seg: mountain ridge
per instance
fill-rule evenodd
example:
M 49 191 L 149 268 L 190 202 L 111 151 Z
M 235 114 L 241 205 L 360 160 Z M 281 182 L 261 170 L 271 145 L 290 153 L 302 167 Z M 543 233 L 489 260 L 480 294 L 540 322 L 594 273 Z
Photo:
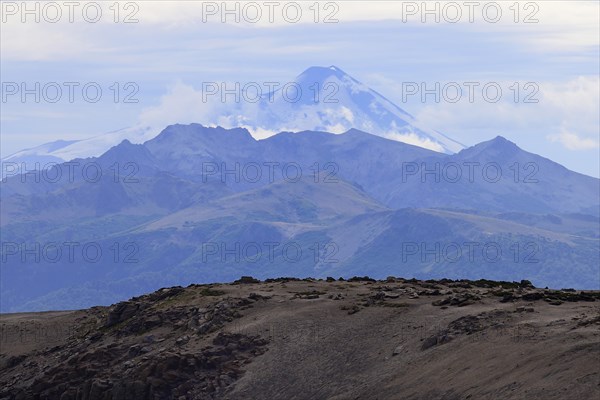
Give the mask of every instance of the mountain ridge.
M 213 121 L 204 121 L 205 124 L 213 126 L 223 125 L 223 121 L 230 121 L 230 127 L 245 126 L 252 129 L 256 135 L 259 131 L 274 133 L 284 131 L 322 130 L 340 133 L 352 128 L 362 129 L 381 136 L 449 153 L 463 149 L 464 145 L 438 132 L 417 126 L 413 116 L 377 92 L 371 89 L 336 66 L 324 67 L 313 66 L 308 68 L 285 85 L 302 88 L 298 98 L 283 93 L 280 87 L 271 92 L 263 95 L 257 103 L 250 102 L 232 103 L 218 109 Z M 147 126 L 142 123 L 85 139 L 67 141 L 58 140 L 21 150 L 2 158 L 3 163 L 39 163 L 43 166 L 50 163 L 72 160 L 78 158 L 97 157 L 125 139 L 137 144 L 143 143 L 155 137 L 162 132 L 163 126 Z
M 42 306 L 47 310 L 68 302 L 74 307 L 88 307 L 99 300 L 110 302 L 167 285 L 233 280 L 246 273 L 262 278 L 277 276 L 342 276 L 367 274 L 378 277 L 401 274 L 426 279 L 430 277 L 528 279 L 541 286 L 567 285 L 579 288 L 593 288 L 598 276 L 600 230 L 597 213 L 599 180 L 575 173 L 551 161 L 524 151 L 501 137 L 451 156 L 355 130 L 340 134 L 321 132 L 284 133 L 258 141 L 245 130 L 179 124 L 167 127 L 158 136 L 140 145 L 125 140 L 98 158 L 79 159 L 77 163 L 99 167 L 103 175 L 97 182 L 78 173 L 74 181 L 67 180 L 68 162 L 55 167 L 64 174 L 59 182 L 35 182 L 29 174 L 24 184 L 17 175 L 0 182 L 2 236 L 7 246 L 2 247 L 3 267 L 0 291 L 2 311 L 20 311 Z M 79 254 L 74 263 L 64 256 L 56 262 L 21 255 L 19 250 L 73 242 L 93 245 L 103 250 L 104 258 L 92 264 Z M 451 168 L 480 163 L 472 182 L 465 168 L 463 179 L 452 181 Z M 537 165 L 536 183 L 524 183 L 524 166 L 531 162 Z M 502 253 L 496 263 L 480 250 L 487 245 Z M 496 180 L 493 167 L 487 175 L 480 174 L 486 164 L 502 168 L 503 173 Z M 478 252 L 471 258 L 465 243 L 479 243 Z M 291 262 L 286 251 L 299 248 L 297 261 Z M 134 263 L 123 263 L 133 253 Z M 520 174 L 515 182 L 514 163 Z M 121 255 L 118 263 L 110 256 Z M 116 242 L 121 252 L 114 254 Z

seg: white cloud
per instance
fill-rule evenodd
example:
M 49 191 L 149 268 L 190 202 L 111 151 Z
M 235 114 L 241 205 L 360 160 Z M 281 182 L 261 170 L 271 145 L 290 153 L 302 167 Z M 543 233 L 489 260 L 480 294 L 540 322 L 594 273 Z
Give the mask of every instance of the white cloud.
M 282 1 L 274 12 L 274 23 L 269 22 L 268 9 L 263 2 L 252 2 L 260 6 L 262 15 L 258 23 L 249 23 L 244 16 L 244 2 L 230 2 L 229 7 L 239 3 L 240 23 L 235 23 L 233 16 L 226 16 L 228 23 L 221 23 L 223 2 L 183 1 L 147 1 L 143 2 L 131 2 L 139 7 L 134 16 L 140 22 L 127 24 L 122 21 L 133 10 L 124 8 L 128 2 L 120 2 L 120 23 L 114 23 L 114 2 L 100 2 L 103 9 L 101 18 L 98 23 L 93 24 L 83 21 L 80 9 L 75 14 L 75 23 L 69 23 L 67 19 L 68 9 L 63 10 L 63 17 L 58 23 L 36 22 L 21 23 L 19 14 L 8 16 L 7 22 L 2 24 L 2 56 L 4 60 L 63 60 L 74 59 L 85 60 L 95 56 L 123 56 L 123 52 L 129 52 L 130 38 L 136 38 L 136 45 L 145 50 L 152 49 L 157 36 L 171 38 L 171 44 L 188 40 L 195 31 L 197 37 L 206 40 L 214 37 L 215 31 L 226 25 L 234 32 L 228 45 L 233 45 L 246 37 L 249 30 L 293 28 L 301 24 L 315 25 L 315 7 L 313 2 L 292 2 Z M 600 45 L 600 39 L 598 34 L 600 3 L 587 1 L 567 1 L 520 2 L 519 24 L 514 22 L 514 2 L 500 2 L 502 9 L 502 17 L 498 23 L 488 23 L 483 17 L 483 5 L 491 2 L 483 1 L 473 10 L 474 23 L 469 22 L 468 9 L 463 2 L 437 1 L 433 4 L 440 4 L 438 13 L 442 24 L 451 25 L 444 21 L 448 13 L 443 11 L 448 3 L 460 4 L 462 16 L 459 23 L 460 27 L 476 34 L 499 35 L 518 46 L 524 46 L 533 51 L 552 52 L 596 47 Z M 422 26 L 426 28 L 436 24 L 432 15 L 423 14 L 423 1 L 345 1 L 341 2 L 319 2 L 318 26 L 335 29 L 357 22 L 393 21 L 400 26 Z M 256 47 L 253 51 L 265 51 L 280 54 L 293 54 L 297 51 L 313 51 L 322 49 L 323 45 L 317 42 L 290 47 L 273 45 Z M 289 18 L 282 15 L 286 3 L 301 5 L 301 17 L 297 23 L 289 23 Z M 204 17 L 203 10 L 207 2 L 219 7 L 217 14 Z M 407 15 L 406 6 L 411 2 L 419 8 L 416 14 Z M 539 23 L 523 23 L 523 19 L 532 12 Z M 340 22 L 327 24 L 322 21 L 330 14 Z M 539 10 L 527 8 L 526 4 L 536 4 Z M 420 21 L 424 15 L 427 19 L 425 24 Z
M 562 144 L 567 149 L 576 151 L 581 150 L 588 150 L 598 148 L 600 147 L 600 145 L 597 139 L 585 138 L 580 138 L 577 134 L 563 130 L 561 133 L 553 135 L 548 135 L 548 139 L 552 142 L 558 142 Z
M 84 56 L 87 52 L 92 51 L 93 40 L 86 41 L 82 34 L 78 34 L 75 26 L 69 26 L 61 27 L 56 25 L 52 26 L 45 26 L 41 24 L 32 23 L 24 24 L 20 23 L 18 24 L 3 24 L 2 29 L 0 52 L 4 61 L 13 60 L 35 61 L 56 60 L 64 60 L 73 56 L 80 57 Z
M 350 123 L 354 123 L 354 116 L 351 110 L 346 107 L 342 106 L 341 106 L 340 110 L 343 117 L 344 118 Z
M 178 82 L 170 88 L 168 92 L 160 98 L 160 105 L 144 109 L 139 117 L 139 123 L 144 126 L 155 126 L 164 127 L 171 124 L 201 122 L 210 116 L 219 115 L 216 106 L 219 104 L 215 102 L 203 102 L 202 93 L 196 90 L 191 86 Z
M 535 96 L 539 103 L 523 103 L 524 96 L 533 90 L 525 91 L 521 82 L 520 102 L 514 102 L 514 92 L 509 89 L 515 83 L 510 81 L 498 82 L 503 91 L 502 99 L 497 103 L 485 102 L 480 92 L 476 92 L 475 102 L 470 103 L 466 95 L 457 103 L 444 102 L 427 104 L 414 103 L 416 119 L 422 124 L 451 135 L 457 140 L 467 144 L 472 144 L 496 135 L 514 135 L 515 139 L 522 138 L 545 137 L 549 134 L 556 135 L 564 131 L 573 132 L 584 138 L 597 136 L 600 125 L 600 78 L 596 76 L 580 76 L 570 80 L 559 82 L 538 82 L 539 91 Z
M 570 131 L 584 132 L 590 136 L 598 134 L 598 130 L 600 126 L 600 92 L 600 77 L 596 76 L 580 76 L 576 78 L 565 82 L 549 82 L 540 84 L 540 106 L 546 110 L 549 118 L 560 118 L 561 124 Z
M 385 133 L 384 137 L 392 140 L 398 141 L 428 149 L 439 152 L 444 152 L 444 148 L 439 144 L 432 141 L 428 139 L 422 139 L 417 135 L 413 133 L 406 134 L 402 134 L 393 132 L 390 132 L 386 134 Z

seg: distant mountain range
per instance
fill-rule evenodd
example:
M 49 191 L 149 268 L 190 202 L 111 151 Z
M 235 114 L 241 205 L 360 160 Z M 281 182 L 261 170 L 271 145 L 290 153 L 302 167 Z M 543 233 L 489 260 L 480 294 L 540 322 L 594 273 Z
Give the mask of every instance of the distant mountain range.
M 288 131 L 314 130 L 341 133 L 353 128 L 366 131 L 372 134 L 446 153 L 453 153 L 463 149 L 464 145 L 436 131 L 420 126 L 411 115 L 381 95 L 347 74 L 338 67 L 311 67 L 289 82 L 282 82 L 276 90 L 266 93 L 261 92 L 269 87 L 254 83 L 245 90 L 240 86 L 237 102 L 231 97 L 224 108 L 221 89 L 217 88 L 214 94 L 206 93 L 207 104 L 199 104 L 198 107 L 207 107 L 215 110 L 212 121 L 204 121 L 210 126 L 245 127 L 262 135 Z M 67 161 L 77 158 L 97 157 L 126 139 L 137 145 L 156 137 L 163 127 L 139 125 L 81 140 L 59 140 L 20 151 L 4 158 L 1 162 L 25 163 L 30 170 L 37 162 L 42 166 L 49 163 Z
M 246 128 L 229 129 L 192 124 L 168 126 L 157 136 L 139 145 L 125 140 L 98 157 L 77 159 L 56 166 L 43 173 L 12 176 L 0 183 L 2 246 L 1 311 L 60 309 L 107 304 L 161 287 L 196 282 L 230 281 L 246 274 L 262 278 L 282 276 L 312 277 L 367 275 L 384 278 L 388 275 L 423 278 L 484 278 L 502 280 L 530 279 L 536 286 L 600 288 L 600 180 L 574 172 L 499 137 L 452 154 L 437 152 L 352 129 L 340 135 L 317 131 L 284 132 L 256 141 Z

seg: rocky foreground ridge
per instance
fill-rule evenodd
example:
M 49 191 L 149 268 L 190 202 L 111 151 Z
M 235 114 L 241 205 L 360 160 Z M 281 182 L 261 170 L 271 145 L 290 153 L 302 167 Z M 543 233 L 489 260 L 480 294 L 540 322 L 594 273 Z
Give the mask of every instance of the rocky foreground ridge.
M 417 281 L 391 277 L 383 282 L 360 276 L 349 280 L 325 280 L 282 278 L 263 281 L 245 277 L 233 283 L 166 288 L 107 307 L 94 307 L 87 310 L 0 315 L 0 399 L 121 400 L 152 399 L 366 399 L 591 399 L 600 396 L 600 292 L 534 288 L 529 282 L 457 281 Z

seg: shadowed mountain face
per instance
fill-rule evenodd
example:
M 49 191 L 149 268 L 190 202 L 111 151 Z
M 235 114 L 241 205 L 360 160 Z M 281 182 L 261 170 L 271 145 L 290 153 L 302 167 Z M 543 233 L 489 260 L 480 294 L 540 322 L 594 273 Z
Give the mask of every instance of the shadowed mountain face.
M 110 166 L 108 154 L 124 153 L 117 157 L 141 165 L 149 165 L 151 157 L 156 170 L 167 171 L 179 177 L 204 182 L 220 181 L 235 191 L 248 190 L 283 179 L 319 175 L 328 180 L 339 178 L 359 185 L 372 197 L 389 207 L 439 207 L 502 211 L 545 212 L 581 212 L 598 216 L 599 194 L 598 179 L 572 172 L 558 164 L 537 155 L 523 151 L 513 143 L 501 137 L 480 144 L 452 155 L 446 155 L 403 143 L 388 140 L 356 130 L 337 135 L 321 132 L 308 131 L 296 133 L 284 132 L 258 142 L 244 129 L 207 128 L 197 124 L 168 126 L 159 136 L 142 145 L 148 151 L 143 153 L 141 149 L 127 153 L 132 145 L 125 143 L 117 146 L 102 157 L 106 166 Z
M 392 207 L 447 207 L 497 211 L 519 211 L 532 213 L 573 212 L 581 212 L 598 216 L 600 212 L 599 206 L 600 188 L 598 179 L 573 172 L 558 164 L 540 156 L 522 150 L 515 144 L 501 137 L 497 137 L 490 141 L 484 142 L 453 155 L 427 158 L 404 164 L 403 178 L 387 196 L 383 202 Z
M 599 288 L 599 180 L 569 171 L 558 164 L 529 152 L 500 137 L 449 155 L 353 130 L 338 135 L 313 131 L 295 133 L 283 132 L 258 142 L 244 129 L 209 128 L 193 124 L 170 126 L 145 144 L 120 143 L 98 158 L 77 159 L 41 173 L 10 177 L 1 184 L 2 250 L 1 311 L 77 308 L 112 302 L 168 285 L 234 280 L 242 274 L 260 277 L 287 276 L 368 275 L 383 278 L 389 275 L 510 280 L 531 279 L 537 286 Z

